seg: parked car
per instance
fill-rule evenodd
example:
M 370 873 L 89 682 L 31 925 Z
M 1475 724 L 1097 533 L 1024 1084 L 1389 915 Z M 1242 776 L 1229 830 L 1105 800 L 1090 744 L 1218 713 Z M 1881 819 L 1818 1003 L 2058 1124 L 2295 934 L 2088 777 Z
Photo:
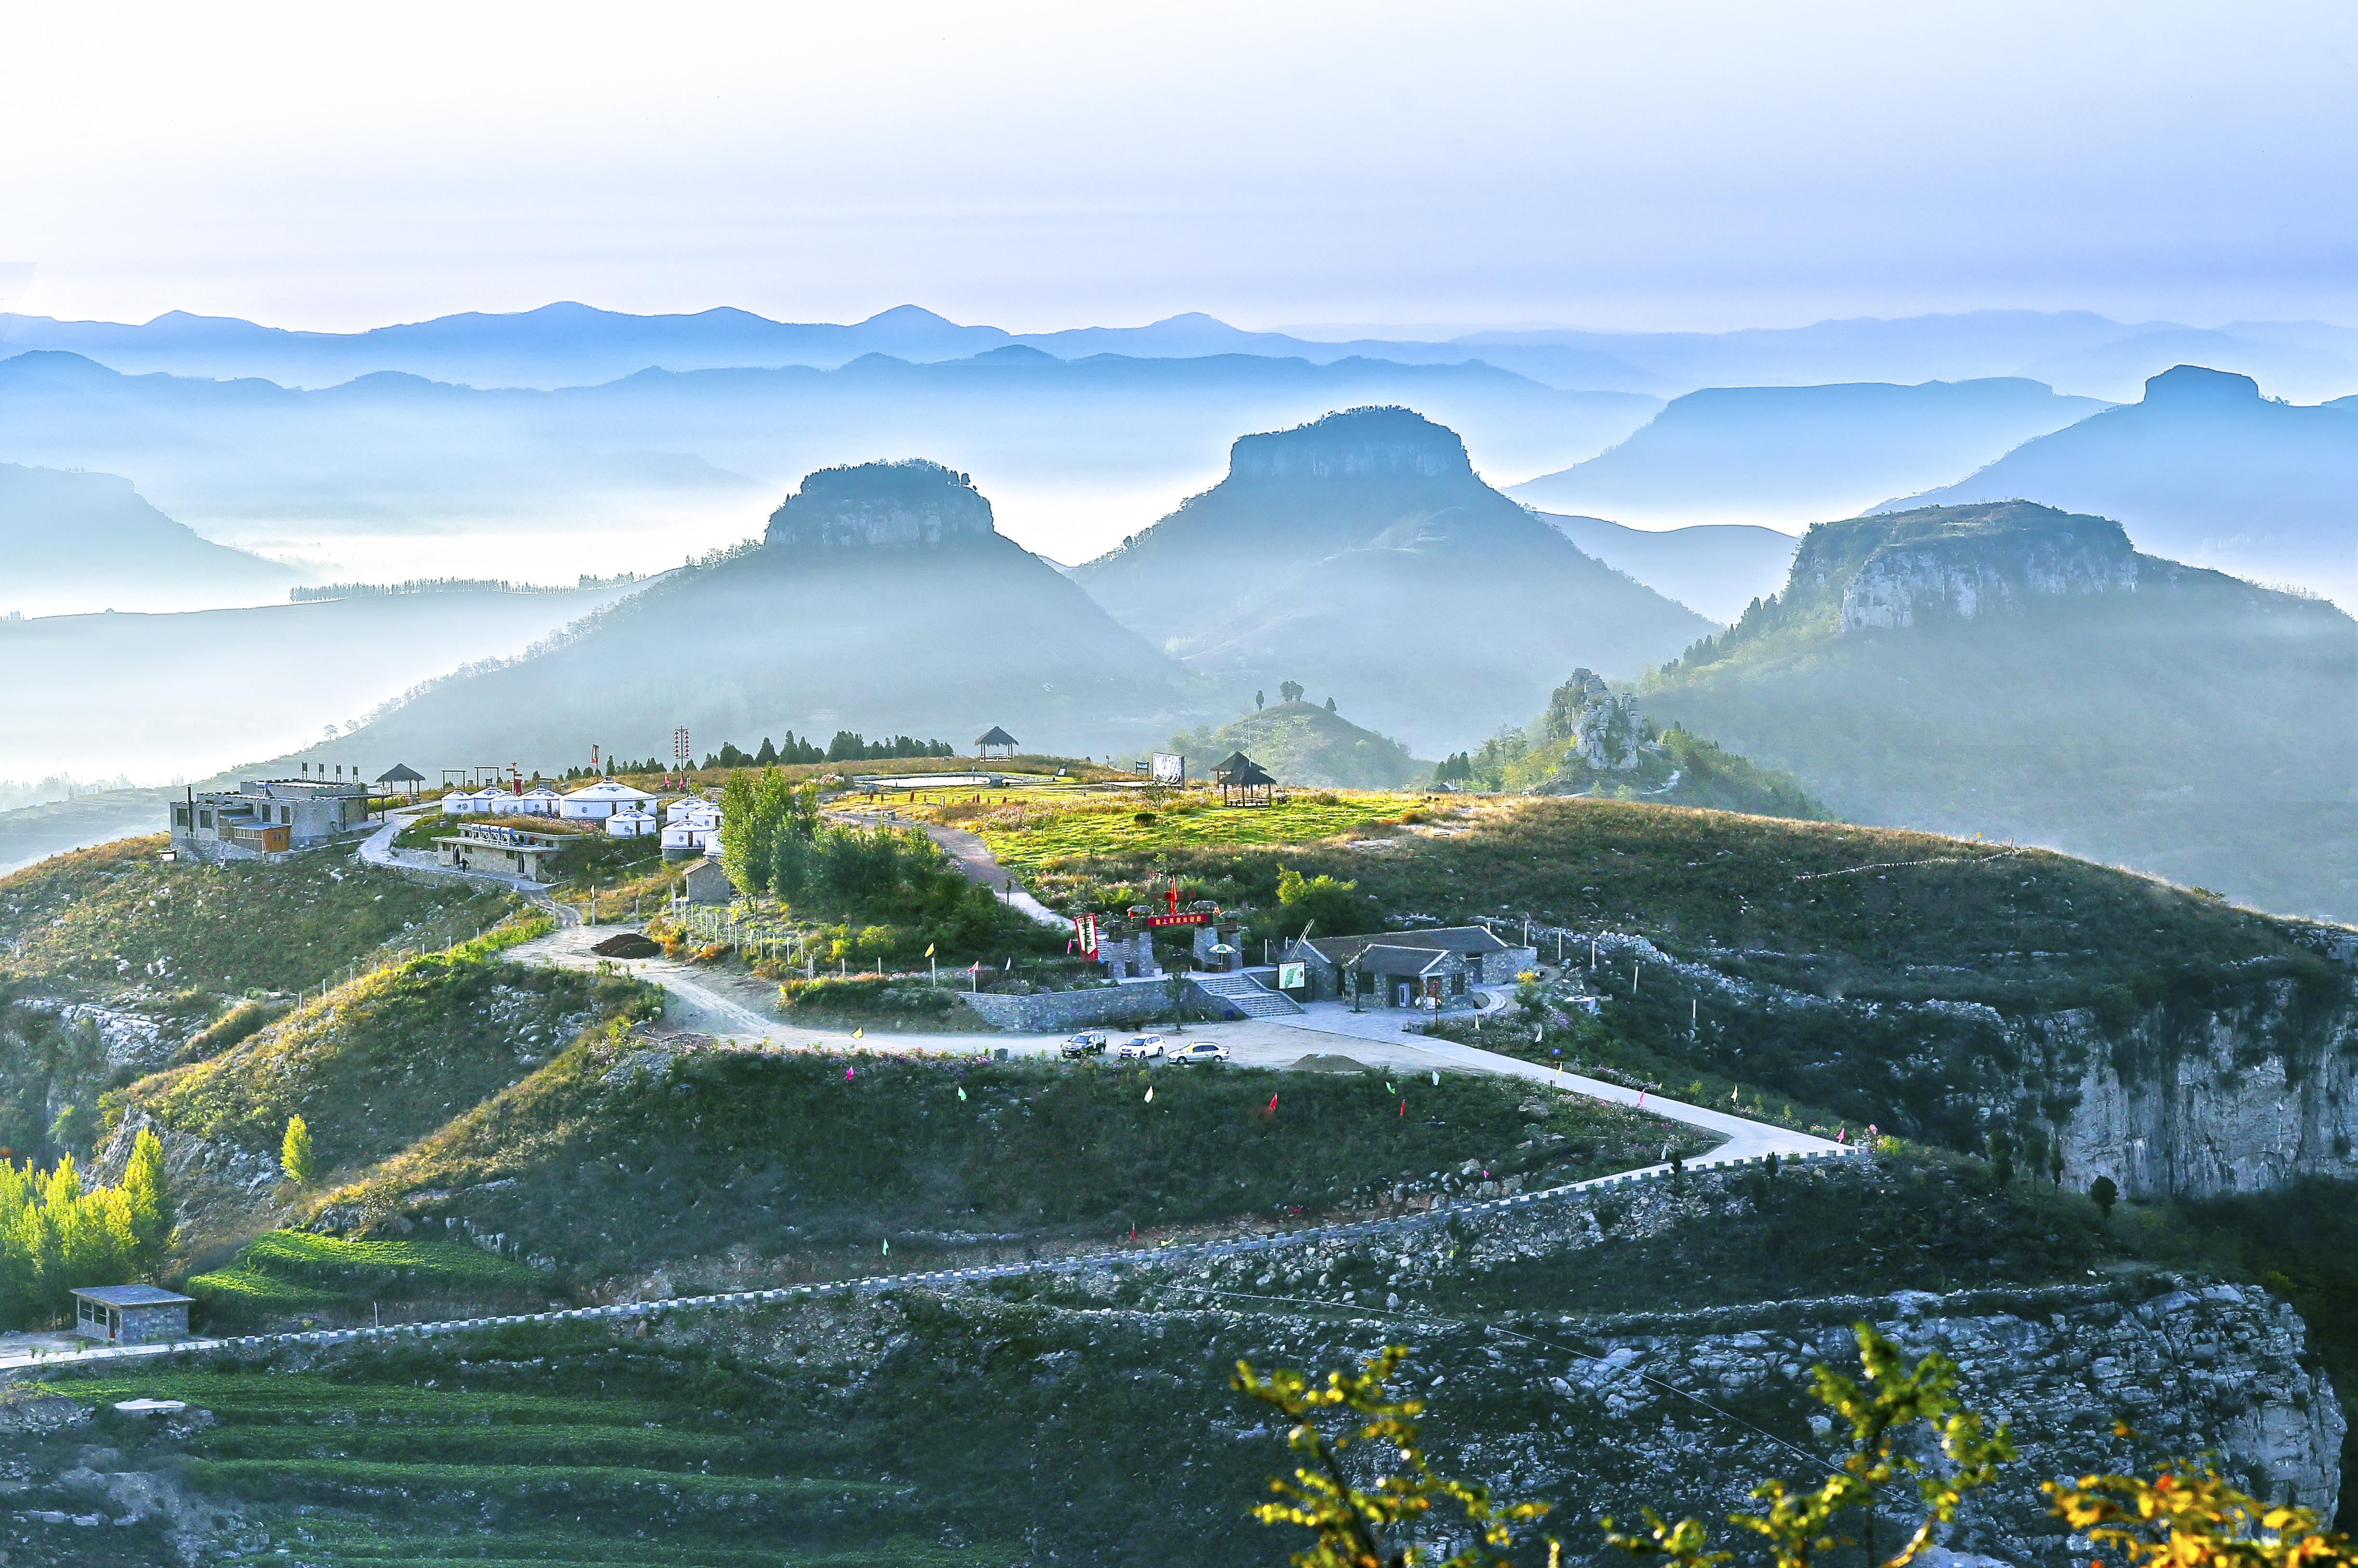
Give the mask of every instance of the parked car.
M 1210 1041 L 1196 1041 L 1170 1051 L 1165 1057 L 1169 1063 L 1183 1065 L 1186 1064 L 1224 1062 L 1229 1059 L 1229 1053 L 1225 1046 Z
M 1164 1051 L 1164 1041 L 1159 1034 L 1143 1034 L 1130 1038 L 1118 1047 L 1116 1053 L 1118 1058 L 1123 1060 L 1149 1060 L 1162 1057 Z
M 1061 1053 L 1065 1057 L 1071 1058 L 1103 1054 L 1108 1047 L 1108 1036 L 1104 1031 L 1083 1031 L 1074 1034 L 1062 1044 Z

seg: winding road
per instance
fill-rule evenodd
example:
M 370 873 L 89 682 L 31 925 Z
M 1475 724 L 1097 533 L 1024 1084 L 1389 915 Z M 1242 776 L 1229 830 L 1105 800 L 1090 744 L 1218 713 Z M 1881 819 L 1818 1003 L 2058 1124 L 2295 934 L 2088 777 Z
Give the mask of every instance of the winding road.
M 143 1359 L 192 1351 L 343 1344 L 528 1325 L 636 1318 L 681 1310 L 730 1310 L 838 1293 L 909 1287 L 950 1288 L 1025 1274 L 1075 1272 L 1122 1263 L 1200 1260 L 1437 1223 L 1452 1216 L 1509 1210 L 1566 1198 L 1582 1191 L 1665 1178 L 1674 1168 L 1665 1163 L 1526 1195 L 1453 1205 L 1445 1209 L 1217 1242 L 1101 1250 L 1022 1263 L 855 1278 L 815 1285 L 633 1303 L 539 1314 L 143 1346 L 13 1355 L 0 1351 L 0 1378 L 30 1368 L 79 1361 Z M 1407 1033 L 1390 1010 L 1355 1013 L 1339 1002 L 1321 1002 L 1295 1016 L 1188 1026 L 1227 1045 L 1238 1065 L 1287 1067 L 1306 1044 L 1330 1058 L 1337 1037 L 1354 1042 L 1349 1058 L 1365 1065 L 1411 1072 L 1454 1070 L 1516 1078 L 1639 1109 L 1726 1140 L 1684 1168 L 1720 1167 L 1778 1159 L 1819 1161 L 1865 1155 L 1868 1150 L 1548 1067 L 1482 1049 Z M 611 960 L 590 950 L 611 928 L 581 926 L 577 913 L 547 897 L 546 886 L 492 873 L 463 871 L 402 858 L 391 845 L 405 818 L 397 816 L 359 846 L 360 860 L 388 870 L 468 879 L 509 887 L 557 914 L 560 930 L 509 950 L 515 959 L 571 968 L 611 964 L 663 987 L 667 994 L 666 1022 L 728 1043 L 831 1050 L 995 1052 L 1052 1056 L 1061 1037 L 997 1034 L 894 1034 L 871 1042 L 842 1031 L 790 1026 L 751 1005 L 768 987 L 735 999 L 727 981 L 668 959 Z M 1065 923 L 1015 885 L 976 836 L 953 829 L 928 828 L 971 879 L 1028 903 L 1053 925 Z M 970 843 L 944 842 L 944 833 Z

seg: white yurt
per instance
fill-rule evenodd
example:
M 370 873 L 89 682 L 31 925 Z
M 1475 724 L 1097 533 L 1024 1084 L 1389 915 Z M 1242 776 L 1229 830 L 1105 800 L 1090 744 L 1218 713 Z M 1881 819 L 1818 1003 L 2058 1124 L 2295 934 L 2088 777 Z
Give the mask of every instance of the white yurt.
M 613 780 L 603 780 L 560 797 L 557 813 L 562 817 L 579 819 L 607 818 L 621 811 L 642 812 L 654 802 L 655 796 Z
M 454 816 L 469 814 L 474 807 L 474 795 L 469 791 L 454 790 L 441 797 L 439 808 L 442 815 Z
M 633 808 L 615 812 L 605 819 L 606 832 L 611 836 L 620 838 L 634 838 L 658 831 L 657 818 L 651 814 Z
M 506 793 L 495 787 L 488 787 L 476 792 L 456 791 L 443 798 L 442 808 L 445 815 L 477 815 L 503 810 Z
M 708 851 L 718 829 L 713 827 L 675 822 L 662 828 L 662 848 L 665 858 L 675 860 L 690 859 Z
M 511 808 L 519 814 L 553 816 L 557 814 L 559 803 L 563 797 L 556 791 L 544 784 L 525 792 L 514 799 Z
M 667 822 L 676 822 L 694 815 L 709 813 L 717 818 L 719 809 L 717 803 L 698 795 L 687 795 L 672 801 L 665 806 L 665 815 Z

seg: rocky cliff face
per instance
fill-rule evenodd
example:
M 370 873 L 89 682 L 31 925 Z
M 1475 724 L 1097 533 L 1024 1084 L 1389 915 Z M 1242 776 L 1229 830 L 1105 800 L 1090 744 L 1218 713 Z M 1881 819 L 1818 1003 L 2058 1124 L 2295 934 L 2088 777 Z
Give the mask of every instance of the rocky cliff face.
M 1022 1400 L 1034 1453 L 1062 1453 L 1119 1418 L 1127 1452 L 1174 1457 L 1154 1511 L 1217 1541 L 1260 1476 L 1283 1465 L 1281 1435 L 1217 1388 L 1237 1359 L 1314 1371 L 1357 1364 L 1385 1342 L 1413 1346 L 1406 1384 L 1428 1407 L 1426 1431 L 1443 1467 L 1487 1482 L 1509 1498 L 1553 1498 L 1575 1560 L 1598 1560 L 1591 1519 L 1652 1508 L 1715 1520 L 1750 1505 L 1749 1487 L 1768 1475 L 1813 1483 L 1799 1447 L 1832 1458 L 1836 1433 L 1810 1391 L 1812 1367 L 1857 1368 L 1853 1324 L 1868 1321 L 1912 1358 L 1936 1350 L 1956 1361 L 1967 1406 L 2008 1424 L 2021 1456 L 1942 1538 L 1947 1548 L 2062 1565 L 2072 1549 L 2035 1485 L 2041 1476 L 2145 1467 L 2154 1453 L 2209 1452 L 2255 1493 L 2332 1511 L 2345 1422 L 2329 1379 L 2312 1368 L 2305 1326 L 2291 1310 L 2256 1288 L 2158 1278 L 2052 1288 L 1822 1298 L 1609 1318 L 1488 1312 L 1469 1322 L 1418 1304 L 1431 1287 L 1667 1232 L 1704 1213 L 1747 1204 L 1741 1173 L 1594 1191 L 1367 1233 L 1299 1237 L 1208 1259 L 1130 1260 L 1067 1278 L 1020 1306 L 970 1294 L 833 1303 L 684 1319 L 669 1331 L 773 1371 L 840 1389 L 845 1420 L 874 1420 L 914 1388 L 957 1381 L 970 1408 Z M 1033 1518 L 1064 1520 L 1060 1476 L 1039 1465 L 1022 1483 Z M 1232 1537 L 1184 1561 L 1236 1561 Z M 2142 1438 L 2115 1436 L 2125 1419 Z
M 2155 1006 L 2108 1030 L 2085 1012 L 2031 1022 L 2050 1047 L 2064 1042 L 2063 1061 L 2080 1064 L 2066 1112 L 2057 1122 L 2066 1164 L 2078 1184 L 2108 1174 L 2129 1197 L 2200 1196 L 2264 1190 L 2305 1175 L 2358 1177 L 2358 1016 L 2347 985 L 2281 979 L 2257 985 L 2248 997 L 2196 1009 Z
M 983 537 L 996 532 L 990 504 L 962 474 L 921 460 L 820 470 L 806 477 L 800 491 L 772 514 L 764 538 L 767 546 L 799 550 L 936 547 L 957 539 Z
M 2008 525 L 1918 531 L 1905 526 L 1914 514 L 1898 514 L 1889 541 L 1876 546 L 1842 586 L 1838 622 L 1842 631 L 1904 627 L 1936 619 L 1964 619 L 2020 608 L 2031 599 L 2136 590 L 2140 563 L 2120 525 L 2107 519 L 2074 516 L 2037 507 L 2017 506 Z M 1833 568 L 1813 559 L 1806 542 L 1794 571 L 1808 569 L 1828 582 Z
M 1343 411 L 1292 430 L 1245 436 L 1232 445 L 1230 478 L 1266 480 L 1351 477 L 1426 478 L 1471 477 L 1470 462 L 1461 438 L 1405 407 L 1372 407 Z

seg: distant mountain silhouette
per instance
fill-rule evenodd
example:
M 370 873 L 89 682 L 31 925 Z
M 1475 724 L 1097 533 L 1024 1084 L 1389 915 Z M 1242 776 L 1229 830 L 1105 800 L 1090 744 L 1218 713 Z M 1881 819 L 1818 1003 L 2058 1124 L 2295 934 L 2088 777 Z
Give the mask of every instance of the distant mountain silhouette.
M 676 726 L 708 741 L 794 730 L 825 740 L 839 728 L 947 739 L 961 746 L 995 723 L 1040 752 L 1094 753 L 1156 741 L 1208 708 L 1206 687 L 1113 622 L 1064 576 L 997 533 L 990 503 L 957 471 L 915 460 L 817 471 L 773 514 L 764 541 L 677 572 L 585 622 L 557 644 L 501 666 L 438 682 L 334 744 L 297 753 L 380 767 L 399 757 L 423 769 L 444 759 L 495 757 L 550 770 L 587 761 L 593 742 L 623 758 L 667 755 Z
M 1701 524 L 1652 532 L 1598 518 L 1541 512 L 1537 514 L 1587 554 L 1674 600 L 1714 621 L 1733 622 L 1751 600 L 1773 594 L 1782 585 L 1799 541 L 1795 535 L 1749 524 Z
M 1786 589 L 1649 680 L 1645 708 L 1794 775 L 1844 818 L 2060 846 L 2288 912 L 2358 917 L 2358 802 L 2350 759 L 2358 744 L 2358 624 L 2331 606 L 2136 552 L 2116 522 L 2024 503 L 1916 509 L 1816 526 L 1803 539 Z
M 1580 551 L 1559 532 L 1478 480 L 1455 433 L 1404 407 L 1365 407 L 1234 443 L 1228 477 L 1120 547 L 1071 574 L 1124 624 L 1228 685 L 1271 688 L 1288 677 L 1335 697 L 1358 721 L 1425 749 L 1523 719 L 1541 705 L 1561 670 L 1583 665 L 1627 674 L 1670 654 L 1710 623 Z
M 1605 447 L 1650 415 L 1652 400 L 1618 393 L 1564 393 L 1485 365 L 1401 365 L 1353 359 L 1328 364 L 1239 355 L 1153 361 L 1107 355 L 1068 362 L 1004 342 L 982 355 L 923 365 L 876 353 L 829 372 L 806 368 L 642 372 L 603 385 L 563 391 L 483 391 L 385 371 L 319 392 L 155 374 L 123 375 L 80 355 L 39 350 L 0 362 L 0 460 L 134 473 L 164 511 L 213 534 L 303 529 L 302 537 L 545 532 L 549 545 L 470 565 L 468 575 L 565 579 L 610 566 L 575 557 L 584 535 L 629 534 L 654 546 L 616 562 L 644 568 L 677 560 L 681 533 L 698 550 L 815 469 L 896 450 L 932 449 L 981 477 L 1029 540 L 1070 557 L 1099 549 L 1109 517 L 1151 518 L 1168 498 L 1217 478 L 1216 456 L 1238 430 L 1294 422 L 1347 403 L 1412 398 L 1466 426 L 1486 464 L 1525 470 Z
M 1997 458 L 2025 440 L 2065 427 L 2106 406 L 2093 399 L 2058 396 L 2046 384 L 2012 377 L 1905 386 L 1882 384 L 1705 389 L 1679 396 L 1623 443 L 1574 467 L 1511 487 L 1509 493 L 1551 511 L 1602 515 L 1657 527 L 1704 522 L 1756 521 L 1796 526 L 1830 516 L 1849 516 L 1890 494 Z
M 1408 364 L 1459 364 L 1476 359 L 1558 388 L 1676 395 L 1704 387 L 2037 375 L 2071 392 L 2118 397 L 2140 376 L 2172 362 L 2157 351 L 2254 372 L 2306 397 L 2358 392 L 2358 333 L 2317 322 L 2239 322 L 2211 331 L 2164 322 L 2125 324 L 2086 312 L 1984 311 L 1891 319 L 1862 319 L 1716 333 L 1503 329 L 1420 337 L 1431 329 L 1249 331 L 1193 311 L 1137 327 L 1086 327 L 1028 335 L 953 321 L 910 304 L 849 324 L 779 322 L 740 308 L 643 317 L 561 302 L 514 314 L 466 313 L 352 333 L 297 332 L 175 311 L 137 325 L 0 315 L 0 345 L 81 352 L 127 373 L 157 371 L 213 378 L 260 377 L 288 385 L 325 386 L 385 369 L 480 386 L 553 387 L 603 383 L 653 365 L 676 371 L 791 365 L 833 368 L 874 351 L 920 362 L 961 358 L 1017 341 L 1066 359 L 1108 352 L 1153 358 L 1238 353 L 1303 359 L 1318 364 L 1357 356 Z
M 1960 481 L 1888 503 L 1878 511 L 2020 498 L 2117 518 L 2142 549 L 2266 582 L 2289 583 L 2358 606 L 2353 548 L 2358 547 L 2358 406 L 2296 406 L 2264 399 L 2251 377 L 2181 364 L 2147 381 L 2143 402 L 2115 408 L 2023 446 Z
M 299 579 L 295 568 L 210 542 L 148 503 L 126 479 L 105 473 L 71 472 L 0 462 L 0 550 L 8 566 L 0 581 L 0 611 L 38 614 L 104 609 L 140 610 L 180 608 L 226 598 L 252 602 L 281 598 Z

